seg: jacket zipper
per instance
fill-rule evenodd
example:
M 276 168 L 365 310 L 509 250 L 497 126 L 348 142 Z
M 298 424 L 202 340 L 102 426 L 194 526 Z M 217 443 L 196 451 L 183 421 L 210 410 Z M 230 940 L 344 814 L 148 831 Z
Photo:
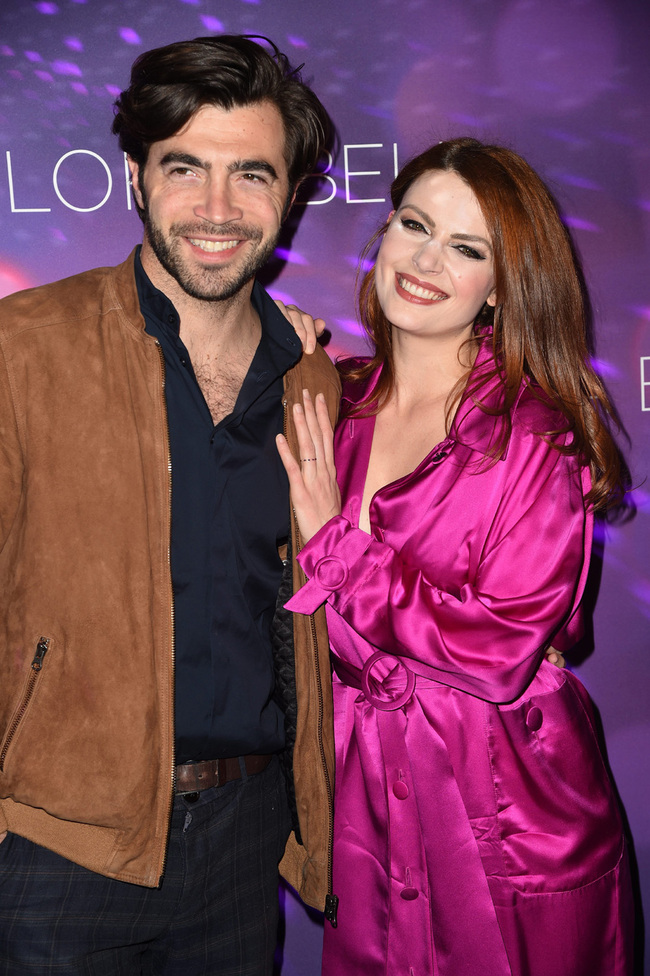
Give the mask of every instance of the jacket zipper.
M 315 666 L 317 678 L 319 710 L 318 739 L 322 765 L 325 776 L 329 816 L 328 835 L 327 870 L 327 885 L 328 889 L 325 901 L 324 916 L 326 920 L 330 922 L 333 928 L 337 927 L 338 896 L 333 893 L 333 795 L 331 783 L 325 757 L 322 736 L 323 698 L 321 676 L 318 652 L 318 640 L 314 618 L 311 614 L 310 621 L 314 651 Z
M 4 766 L 7 753 L 28 707 L 34 692 L 38 678 L 43 666 L 43 661 L 50 644 L 50 638 L 41 637 L 37 643 L 35 655 L 31 663 L 31 669 L 21 703 L 15 714 L 7 733 L 4 745 L 0 754 L 0 771 L 4 771 Z
M 172 676 L 172 697 L 174 694 L 175 654 L 175 622 L 174 618 L 175 610 L 173 595 L 171 588 L 171 528 L 172 506 L 172 470 L 169 423 L 165 400 L 166 372 L 163 352 L 160 342 L 155 339 L 160 359 L 162 387 L 163 396 L 167 452 L 168 482 L 168 504 L 169 524 L 170 528 L 167 541 L 167 565 L 169 573 L 170 587 L 171 660 Z M 167 812 L 165 844 L 159 882 L 160 886 L 166 868 L 168 844 L 167 842 L 171 828 L 175 788 L 175 751 L 173 728 L 172 735 L 171 793 Z M 173 713 L 173 696 L 172 698 L 172 715 Z
M 318 639 L 313 615 L 310 615 L 310 623 L 318 696 L 318 745 L 325 782 L 328 802 L 328 818 L 327 885 L 324 912 L 325 919 L 330 922 L 333 928 L 337 928 L 337 914 L 339 899 L 333 892 L 333 793 L 323 745 L 322 731 L 324 706 L 320 665 L 318 651 Z M 292 518 L 295 530 L 296 550 L 294 557 L 300 552 L 300 535 L 295 512 L 292 507 Z M 287 397 L 283 401 L 283 432 L 286 440 L 287 434 Z

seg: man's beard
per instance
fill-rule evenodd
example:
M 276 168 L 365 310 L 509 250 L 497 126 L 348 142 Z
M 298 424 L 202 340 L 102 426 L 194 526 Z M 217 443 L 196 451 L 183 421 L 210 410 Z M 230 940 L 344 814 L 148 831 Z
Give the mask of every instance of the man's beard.
M 167 237 L 153 221 L 145 210 L 145 234 L 156 257 L 167 273 L 173 277 L 187 295 L 199 300 L 215 302 L 230 299 L 252 280 L 271 256 L 276 246 L 280 231 L 263 243 L 263 233 L 259 227 L 238 222 L 236 226 L 231 224 L 217 225 L 206 223 L 199 225 L 172 224 Z M 180 258 L 181 243 L 180 238 L 216 237 L 238 239 L 244 238 L 252 243 L 246 255 L 239 256 L 230 267 L 190 266 Z

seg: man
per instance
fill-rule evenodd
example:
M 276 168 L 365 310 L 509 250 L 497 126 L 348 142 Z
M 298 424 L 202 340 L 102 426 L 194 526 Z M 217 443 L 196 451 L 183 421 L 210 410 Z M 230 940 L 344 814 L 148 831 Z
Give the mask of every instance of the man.
M 322 350 L 303 356 L 300 341 L 254 277 L 271 254 L 300 180 L 314 167 L 326 135 L 327 113 L 276 48 L 272 54 L 246 37 L 226 36 L 179 43 L 146 53 L 134 63 L 130 87 L 118 98 L 113 128 L 128 156 L 135 201 L 144 223 L 144 243 L 123 263 L 9 297 L 0 304 L 0 581 L 3 595 L 0 641 L 0 829 L 0 929 L 0 972 L 8 974 L 261 974 L 270 972 L 277 928 L 277 866 L 289 834 L 289 810 L 278 756 L 294 757 L 294 830 L 283 860 L 287 875 L 307 901 L 323 909 L 329 881 L 332 753 L 328 653 L 323 617 L 291 619 L 280 606 L 292 592 L 277 547 L 298 541 L 274 436 L 284 428 L 295 448 L 291 406 L 305 388 L 324 393 L 333 414 L 340 394 L 335 372 Z

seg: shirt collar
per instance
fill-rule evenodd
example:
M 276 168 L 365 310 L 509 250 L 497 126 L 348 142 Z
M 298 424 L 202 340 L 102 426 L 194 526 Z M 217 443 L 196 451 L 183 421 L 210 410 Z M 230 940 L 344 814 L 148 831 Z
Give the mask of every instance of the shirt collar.
M 180 320 L 177 312 L 172 302 L 164 293 L 154 286 L 144 269 L 141 260 L 141 246 L 138 246 L 135 251 L 134 264 L 134 271 L 141 311 L 145 318 L 149 315 L 155 319 L 178 336 L 180 325 Z
M 283 373 L 296 364 L 302 355 L 302 344 L 292 326 L 286 318 L 279 310 L 271 297 L 259 282 L 254 282 L 251 299 L 262 324 L 262 335 L 267 345 L 271 361 L 278 372 Z
M 252 290 L 251 301 L 260 318 L 262 329 L 261 346 L 266 347 L 273 370 L 282 375 L 299 360 L 302 354 L 302 345 L 291 325 L 259 282 L 255 282 Z M 156 318 L 164 327 L 168 328 L 178 336 L 180 327 L 180 318 L 171 300 L 151 282 L 142 265 L 140 253 L 142 246 L 138 246 L 135 253 L 134 268 L 140 306 L 143 313 L 148 312 Z

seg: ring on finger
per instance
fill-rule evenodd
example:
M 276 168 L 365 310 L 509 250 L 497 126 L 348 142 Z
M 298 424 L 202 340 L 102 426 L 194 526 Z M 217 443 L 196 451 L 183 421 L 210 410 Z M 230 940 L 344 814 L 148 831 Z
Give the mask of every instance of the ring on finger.
M 301 462 L 314 462 L 318 460 L 318 459 L 314 457 L 315 458 L 301 458 Z

